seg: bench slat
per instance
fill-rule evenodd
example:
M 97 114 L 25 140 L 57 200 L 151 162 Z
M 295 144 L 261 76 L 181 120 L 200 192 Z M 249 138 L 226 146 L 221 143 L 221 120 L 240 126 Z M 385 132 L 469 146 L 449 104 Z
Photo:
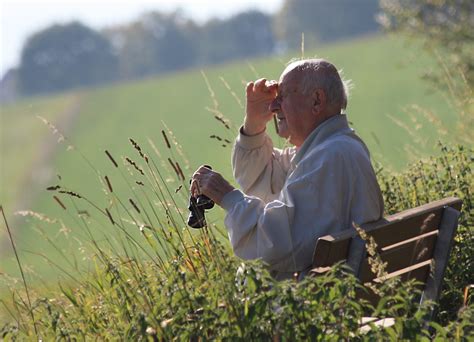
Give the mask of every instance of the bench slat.
M 408 243 L 394 245 L 394 247 L 384 250 L 379 254 L 383 262 L 387 262 L 386 271 L 388 274 L 408 267 L 411 265 L 419 263 L 430 259 L 433 257 L 433 253 L 437 238 L 438 231 L 434 231 L 422 235 L 416 239 L 411 239 Z M 362 282 L 367 282 L 372 280 L 376 276 L 371 270 L 367 257 L 362 261 L 361 270 L 359 276 Z
M 442 217 L 443 207 L 433 212 L 423 213 L 418 216 L 412 217 L 403 221 L 398 220 L 390 222 L 391 223 L 386 225 L 368 234 L 373 237 L 379 250 L 387 246 L 395 244 L 438 229 Z
M 378 279 L 373 280 L 377 282 L 382 282 L 388 279 L 395 277 L 400 276 L 402 281 L 412 280 L 413 279 L 418 281 L 421 283 L 425 283 L 429 275 L 432 261 L 432 259 L 425 261 L 390 274 L 385 277 Z M 376 305 L 381 298 L 366 286 L 365 290 L 358 290 L 357 294 L 359 298 L 369 301 L 372 305 Z

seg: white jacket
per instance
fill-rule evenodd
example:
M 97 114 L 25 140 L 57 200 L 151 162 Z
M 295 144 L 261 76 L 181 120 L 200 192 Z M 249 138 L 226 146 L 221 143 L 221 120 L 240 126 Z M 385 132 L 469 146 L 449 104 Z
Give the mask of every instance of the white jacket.
M 307 270 L 311 265 L 314 248 L 318 237 L 351 228 L 353 222 L 360 224 L 380 219 L 383 214 L 383 200 L 366 146 L 348 125 L 346 116 L 342 114 L 328 119 L 314 130 L 299 149 L 293 147 L 282 150 L 274 148 L 270 137 L 264 132 L 255 136 L 239 135 L 235 142 L 232 159 L 234 176 L 241 187 L 242 191 L 236 189 L 224 196 L 221 205 L 227 212 L 225 223 L 234 252 L 243 259 L 262 259 L 269 264 L 270 269 L 278 279 L 290 277 L 295 272 Z

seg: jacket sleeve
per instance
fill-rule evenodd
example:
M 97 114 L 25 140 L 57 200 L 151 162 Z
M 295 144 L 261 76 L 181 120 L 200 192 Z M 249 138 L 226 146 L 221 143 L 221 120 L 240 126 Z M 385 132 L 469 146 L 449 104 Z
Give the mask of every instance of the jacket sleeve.
M 321 154 L 306 162 L 301 162 L 289 177 L 277 199 L 267 203 L 256 197 L 246 195 L 238 190 L 233 190 L 223 198 L 222 205 L 227 211 L 225 222 L 234 252 L 243 259 L 253 259 L 260 258 L 271 265 L 275 270 L 300 270 L 306 268 L 311 261 L 315 238 L 328 233 L 334 227 L 341 226 L 340 208 L 350 207 L 341 197 L 341 193 L 346 193 L 344 198 L 350 198 L 352 177 L 348 177 L 344 163 L 343 157 L 336 154 L 328 155 Z
M 255 196 L 261 199 L 266 203 L 276 198 L 283 187 L 290 165 L 290 161 L 295 152 L 293 148 L 288 148 L 281 150 L 273 147 L 272 139 L 264 132 L 254 136 L 245 136 L 241 131 L 235 142 L 232 154 L 232 167 L 234 177 L 245 194 Z

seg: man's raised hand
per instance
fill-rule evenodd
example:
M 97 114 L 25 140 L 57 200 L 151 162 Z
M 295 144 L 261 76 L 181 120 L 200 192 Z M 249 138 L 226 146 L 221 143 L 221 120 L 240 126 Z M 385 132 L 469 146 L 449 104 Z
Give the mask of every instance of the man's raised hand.
M 273 115 L 269 108 L 271 103 L 277 95 L 278 84 L 275 80 L 269 81 L 263 78 L 253 82 L 248 82 L 246 89 L 246 116 L 244 122 L 243 132 L 247 135 L 255 135 L 265 130 L 267 122 L 271 120 Z

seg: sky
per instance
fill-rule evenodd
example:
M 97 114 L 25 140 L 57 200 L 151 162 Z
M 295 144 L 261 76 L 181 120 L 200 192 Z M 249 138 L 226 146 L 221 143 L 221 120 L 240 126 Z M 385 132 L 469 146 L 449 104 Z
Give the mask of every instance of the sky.
M 130 22 L 146 11 L 154 10 L 171 11 L 180 8 L 185 15 L 199 22 L 203 22 L 212 17 L 225 18 L 247 9 L 258 9 L 268 13 L 277 12 L 284 0 L 131 0 L 127 1 L 121 0 L 54 0 L 0 0 L 0 79 L 8 69 L 19 64 L 21 50 L 28 36 L 54 23 L 61 23 L 78 20 L 91 27 L 97 29 L 113 25 Z

